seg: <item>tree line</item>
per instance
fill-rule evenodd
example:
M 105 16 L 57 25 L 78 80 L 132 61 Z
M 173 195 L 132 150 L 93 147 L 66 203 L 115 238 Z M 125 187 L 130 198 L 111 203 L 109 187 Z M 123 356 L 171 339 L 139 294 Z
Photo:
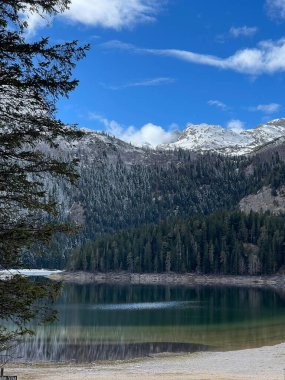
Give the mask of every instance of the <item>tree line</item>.
M 261 214 L 253 213 L 246 214 L 239 211 L 228 211 L 222 210 L 209 215 L 196 215 L 187 219 L 174 218 L 158 224 L 149 224 L 133 229 L 123 230 L 111 235 L 107 235 L 94 241 L 89 241 L 73 250 L 68 265 L 68 269 L 105 272 L 109 271 L 150 272 L 156 272 L 160 273 L 173 271 L 178 273 L 191 272 L 206 274 L 228 274 L 245 275 L 270 274 L 275 273 L 285 265 L 285 216 L 275 216 L 268 213 Z

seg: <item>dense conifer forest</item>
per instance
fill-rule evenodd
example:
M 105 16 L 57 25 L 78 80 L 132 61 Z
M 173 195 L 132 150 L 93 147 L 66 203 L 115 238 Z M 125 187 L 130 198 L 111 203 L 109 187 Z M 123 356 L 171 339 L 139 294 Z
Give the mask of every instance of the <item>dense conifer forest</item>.
M 99 271 L 116 271 L 120 270 L 132 272 L 168 272 L 172 271 L 182 273 L 187 272 L 243 275 L 270 274 L 275 273 L 285 265 L 285 216 L 273 216 L 268 213 L 264 214 L 251 213 L 247 214 L 237 211 L 219 211 L 209 215 L 196 215 L 188 219 L 175 218 L 156 225 L 152 224 L 144 225 L 138 228 L 125 230 L 100 238 L 93 242 L 89 240 L 85 245 L 75 248 L 69 261 L 68 268 L 72 270 Z
M 273 266 L 261 265 L 260 257 L 255 269 L 249 269 L 250 260 L 256 256 L 244 256 L 233 268 L 231 259 L 227 256 L 227 264 L 223 267 L 217 253 L 214 262 L 205 264 L 204 252 L 209 248 L 201 247 L 201 263 L 197 257 L 188 261 L 186 252 L 175 264 L 175 248 L 172 248 L 170 264 L 166 265 L 166 259 L 159 256 L 151 258 L 152 264 L 146 264 L 135 251 L 138 247 L 132 246 L 134 256 L 131 267 L 126 264 L 127 256 L 116 264 L 111 256 L 102 255 L 96 265 L 75 259 L 76 253 L 83 252 L 91 245 L 97 245 L 103 235 L 123 234 L 125 229 L 138 228 L 137 233 L 142 235 L 141 240 L 146 240 L 145 230 L 152 234 L 152 229 L 158 228 L 162 222 L 170 227 L 175 217 L 182 224 L 191 219 L 205 216 L 205 224 L 208 215 L 222 209 L 227 210 L 238 208 L 239 201 L 248 194 L 256 193 L 264 186 L 270 186 L 273 196 L 285 182 L 285 167 L 283 154 L 276 150 L 251 157 L 229 157 L 213 154 L 200 155 L 185 150 L 169 151 L 136 150 L 127 144 L 122 147 L 116 147 L 116 139 L 105 145 L 100 141 L 89 142 L 81 145 L 76 152 L 80 159 L 80 182 L 77 188 L 70 188 L 61 183 L 56 184 L 52 190 L 54 194 L 62 194 L 61 217 L 66 216 L 67 221 L 73 218 L 79 225 L 79 233 L 71 237 L 60 235 L 54 238 L 53 243 L 45 248 L 41 246 L 24 256 L 31 266 L 63 268 L 69 260 L 69 267 L 76 269 L 105 270 L 120 269 L 142 271 L 199 271 L 206 273 L 213 271 L 220 273 L 269 273 L 278 268 L 279 261 Z M 218 252 L 222 243 L 218 241 L 218 237 L 211 237 L 207 244 Z M 256 245 L 256 242 L 239 241 L 239 247 L 243 243 Z M 131 150 L 131 157 L 123 156 L 127 150 Z M 73 262 L 68 259 L 72 251 Z M 159 225 L 147 228 L 148 224 Z M 187 250 L 188 241 L 183 243 Z M 37 254 L 44 250 L 46 255 Z M 69 153 L 70 158 L 74 158 L 74 154 Z

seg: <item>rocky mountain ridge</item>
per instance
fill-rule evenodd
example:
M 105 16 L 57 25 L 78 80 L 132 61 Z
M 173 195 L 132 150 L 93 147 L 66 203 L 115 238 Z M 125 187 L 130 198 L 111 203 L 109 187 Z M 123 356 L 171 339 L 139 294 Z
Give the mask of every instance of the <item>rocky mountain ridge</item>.
M 170 150 L 179 149 L 186 149 L 198 152 L 212 152 L 232 156 L 238 156 L 247 155 L 253 153 L 261 148 L 265 145 L 273 142 L 284 137 L 285 139 L 285 118 L 273 120 L 265 124 L 260 125 L 253 129 L 236 131 L 231 129 L 227 129 L 218 125 L 198 124 L 200 125 L 189 124 L 179 137 L 178 140 L 172 143 L 159 146 L 160 149 Z

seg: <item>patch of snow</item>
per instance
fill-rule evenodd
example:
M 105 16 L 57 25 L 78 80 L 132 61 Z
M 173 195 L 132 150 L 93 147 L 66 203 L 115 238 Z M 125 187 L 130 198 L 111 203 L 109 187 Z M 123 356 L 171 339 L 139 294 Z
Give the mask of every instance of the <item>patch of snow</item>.
M 62 273 L 64 271 L 60 270 L 56 270 L 38 269 L 11 269 L 9 270 L 1 270 L 0 273 L 0 279 L 1 279 L 9 277 L 16 275 L 20 275 L 28 277 L 47 277 L 51 275 L 52 274 Z

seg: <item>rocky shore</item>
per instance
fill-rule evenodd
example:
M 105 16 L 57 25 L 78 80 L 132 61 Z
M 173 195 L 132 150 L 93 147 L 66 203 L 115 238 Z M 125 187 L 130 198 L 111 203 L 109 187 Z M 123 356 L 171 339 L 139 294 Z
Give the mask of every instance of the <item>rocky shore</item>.
M 186 286 L 209 285 L 237 286 L 256 287 L 268 287 L 281 288 L 285 289 L 285 275 L 283 274 L 271 276 L 254 276 L 210 275 L 185 274 L 169 273 L 146 273 L 142 274 L 122 272 L 97 273 L 83 272 L 69 272 L 63 271 L 63 272 L 51 274 L 49 278 L 53 280 L 71 283 L 77 283 L 81 284 L 96 283 L 100 284 L 103 283 L 131 284 L 168 285 L 182 285 Z

